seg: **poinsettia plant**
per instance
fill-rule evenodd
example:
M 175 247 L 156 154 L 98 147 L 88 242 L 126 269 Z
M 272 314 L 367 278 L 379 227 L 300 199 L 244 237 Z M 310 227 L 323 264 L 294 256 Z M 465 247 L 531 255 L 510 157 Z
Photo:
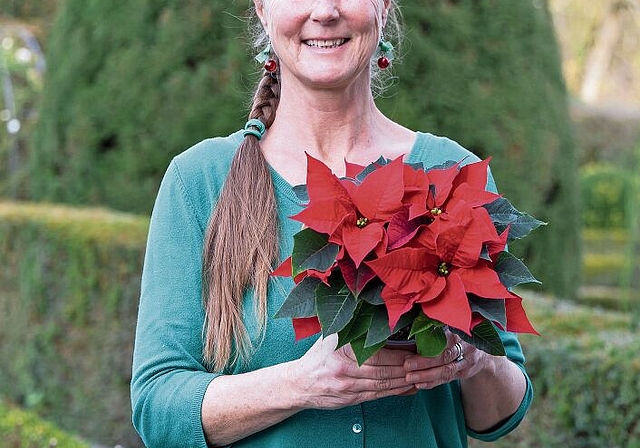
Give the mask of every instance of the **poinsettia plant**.
M 464 340 L 493 355 L 505 355 L 505 350 L 497 329 L 521 333 L 536 333 L 522 306 L 522 298 L 511 290 L 514 286 L 537 281 L 523 262 L 505 250 L 509 242 L 522 238 L 544 223 L 516 209 L 503 196 L 486 190 L 489 159 L 464 165 L 454 161 L 427 170 L 420 164 L 405 164 L 402 159 L 388 160 L 381 158 L 367 167 L 346 163 L 346 177 L 339 178 L 323 163 L 307 155 L 307 184 L 295 189 L 306 204 L 301 212 L 291 218 L 305 225 L 295 236 L 292 255 L 274 271 L 274 275 L 293 277 L 295 285 L 275 317 L 291 318 L 297 340 L 322 332 L 323 336 L 338 333 L 338 347 L 350 343 L 360 365 L 392 339 L 414 339 L 418 354 L 435 357 L 446 348 L 446 328 L 457 334 Z

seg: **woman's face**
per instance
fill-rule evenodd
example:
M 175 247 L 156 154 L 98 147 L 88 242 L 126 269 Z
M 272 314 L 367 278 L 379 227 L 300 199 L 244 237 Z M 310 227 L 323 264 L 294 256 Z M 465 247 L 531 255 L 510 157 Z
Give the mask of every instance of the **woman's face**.
M 389 0 L 255 0 L 256 11 L 271 40 L 273 48 L 278 57 L 283 78 L 291 75 L 304 84 L 313 88 L 335 88 L 347 86 L 355 80 L 370 80 L 369 68 L 370 60 L 377 47 L 382 29 L 388 13 Z

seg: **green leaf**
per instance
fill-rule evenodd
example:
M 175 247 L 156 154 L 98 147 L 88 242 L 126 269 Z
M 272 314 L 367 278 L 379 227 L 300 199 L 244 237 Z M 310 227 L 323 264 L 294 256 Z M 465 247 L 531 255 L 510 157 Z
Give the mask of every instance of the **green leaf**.
M 346 326 L 338 332 L 338 348 L 343 346 L 351 342 L 361 336 L 365 335 L 370 326 L 374 310 L 373 306 L 365 302 L 359 302 L 352 318 Z
M 442 326 L 444 325 L 440 322 L 430 318 L 421 312 L 413 321 L 412 326 L 410 332 L 410 336 L 413 336 L 421 332 L 423 332 L 435 327 Z
M 417 351 L 420 355 L 427 357 L 431 357 L 440 355 L 447 345 L 447 339 L 444 330 L 444 326 L 440 325 L 441 326 L 432 326 L 416 333 L 415 336 Z
M 413 309 L 407 312 L 401 316 L 392 332 L 394 334 L 401 329 L 412 324 L 419 315 L 424 315 L 419 309 L 414 307 Z
M 495 356 L 505 356 L 506 354 L 505 349 L 496 327 L 490 321 L 486 320 L 478 325 L 472 330 L 471 336 L 455 328 L 450 328 L 452 332 L 458 334 L 463 340 L 488 353 Z
M 373 314 L 369 328 L 366 336 L 365 347 L 373 346 L 388 339 L 392 334 L 409 325 L 415 320 L 417 313 L 414 309 L 402 315 L 398 321 L 393 331 L 390 330 L 389 325 L 388 313 L 385 306 L 374 306 L 373 309 Z
M 316 289 L 321 282 L 318 278 L 306 277 L 293 288 L 275 315 L 276 318 L 298 318 L 316 316 Z
M 453 166 L 457 165 L 459 162 L 452 160 L 448 160 L 438 165 L 430 166 L 429 170 L 435 169 L 433 170 L 439 170 L 451 168 Z
M 380 283 L 376 282 L 375 284 L 371 284 L 366 287 L 365 290 L 360 293 L 359 297 L 363 300 L 372 305 L 383 305 L 384 301 L 382 298 L 381 293 L 384 286 Z
M 524 283 L 541 283 L 531 273 L 525 264 L 511 253 L 505 251 L 501 253 L 495 265 L 495 270 L 498 275 L 501 282 L 506 288 L 511 288 Z
M 506 316 L 505 299 L 486 299 L 473 295 L 469 295 L 469 303 L 472 311 L 480 314 L 488 320 L 499 323 L 504 328 L 506 328 Z
M 305 184 L 300 184 L 302 185 L 297 185 L 292 188 L 293 191 L 296 196 L 300 202 L 307 203 L 309 202 L 309 199 L 307 187 Z
M 351 342 L 351 346 L 356 357 L 359 367 L 368 359 L 380 350 L 384 345 L 385 341 L 370 347 L 365 347 L 365 341 L 366 337 L 364 335 Z
M 380 156 L 377 160 L 371 163 L 364 168 L 356 177 L 356 181 L 360 183 L 364 181 L 364 180 L 369 174 L 377 169 L 390 163 L 392 159 L 387 159 L 382 156 Z
M 487 247 L 485 246 L 487 245 L 483 245 L 481 253 L 479 258 L 482 259 L 492 262 L 494 260 L 492 260 Z
M 510 225 L 508 238 L 508 242 L 523 238 L 533 230 L 547 223 L 538 220 L 529 215 L 518 210 L 505 198 L 501 197 L 493 202 L 484 206 L 487 210 L 498 232 L 501 233 Z
M 332 243 L 328 243 L 328 236 L 308 228 L 306 228 L 294 235 L 294 247 L 292 255 L 292 269 L 294 277 L 308 269 L 312 269 L 323 272 L 329 269 L 335 261 L 339 251 L 339 246 Z
M 357 305 L 357 302 L 355 298 L 344 284 L 328 286 L 321 282 L 316 289 L 316 307 L 317 315 L 321 325 L 323 336 L 338 332 L 344 328 L 352 318 Z
M 367 333 L 364 346 L 369 347 L 374 346 L 382 342 L 386 341 L 391 334 L 391 331 L 389 327 L 389 323 L 388 314 L 385 306 L 376 306 L 374 309 L 370 327 Z

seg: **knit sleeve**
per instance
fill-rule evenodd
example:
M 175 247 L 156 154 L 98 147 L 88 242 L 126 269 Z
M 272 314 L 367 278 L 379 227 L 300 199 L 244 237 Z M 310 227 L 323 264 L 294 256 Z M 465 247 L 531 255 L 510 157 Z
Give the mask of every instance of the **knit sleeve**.
M 525 358 L 521 346 L 517 337 L 514 333 L 504 331 L 500 331 L 500 335 L 504 345 L 507 357 L 521 369 L 526 379 L 526 390 L 521 404 L 513 415 L 489 431 L 480 433 L 472 431 L 468 429 L 468 434 L 470 437 L 484 441 L 494 441 L 506 435 L 515 429 L 521 422 L 524 418 L 530 406 L 533 399 L 533 390 L 531 381 L 525 369 Z M 487 185 L 486 190 L 497 193 L 498 191 L 494 178 L 489 167 Z
M 499 331 L 508 358 L 518 366 L 522 371 L 526 380 L 526 390 L 522 401 L 519 407 L 513 415 L 489 431 L 480 433 L 472 431 L 468 429 L 468 435 L 473 438 L 488 442 L 496 440 L 506 435 L 515 429 L 524 418 L 530 406 L 533 399 L 533 390 L 531 381 L 525 369 L 525 358 L 520 344 L 515 334 L 510 332 L 503 331 Z M 495 181 L 489 168 L 487 186 L 487 190 L 498 193 Z
M 533 390 L 531 381 L 524 367 L 525 359 L 521 346 L 515 334 L 509 332 L 499 331 L 502 340 L 505 347 L 507 357 L 521 369 L 526 379 L 526 390 L 522 402 L 514 414 L 497 426 L 486 432 L 475 432 L 467 429 L 468 435 L 473 438 L 488 442 L 496 440 L 506 435 L 515 429 L 524 418 L 530 406 L 533 399 Z
M 201 408 L 206 388 L 217 375 L 207 372 L 202 361 L 202 329 L 204 316 L 201 298 L 201 272 L 203 236 L 204 230 L 196 219 L 175 159 L 170 165 L 162 182 L 152 214 L 142 277 L 141 292 L 133 362 L 131 396 L 134 426 L 147 447 L 207 447 L 201 420 Z

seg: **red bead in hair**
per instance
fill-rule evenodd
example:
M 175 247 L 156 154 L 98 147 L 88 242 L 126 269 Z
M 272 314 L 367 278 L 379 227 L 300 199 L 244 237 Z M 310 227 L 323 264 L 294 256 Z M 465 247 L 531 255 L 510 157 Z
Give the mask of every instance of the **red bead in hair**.
M 274 59 L 270 59 L 265 63 L 264 68 L 267 72 L 272 73 L 276 71 L 277 69 L 277 63 Z
M 387 69 L 390 65 L 390 62 L 388 58 L 384 56 L 382 56 L 378 59 L 377 63 L 379 68 L 385 70 L 383 69 Z

